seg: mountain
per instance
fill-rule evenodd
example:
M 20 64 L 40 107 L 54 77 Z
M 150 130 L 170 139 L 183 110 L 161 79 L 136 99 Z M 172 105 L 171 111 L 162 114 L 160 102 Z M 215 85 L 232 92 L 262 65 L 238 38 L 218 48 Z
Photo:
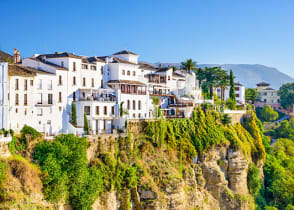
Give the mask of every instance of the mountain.
M 257 64 L 198 64 L 198 67 L 205 68 L 203 67 L 208 67 L 219 66 L 226 70 L 228 70 L 232 69 L 236 77 L 236 81 L 237 81 L 243 84 L 247 87 L 256 87 L 256 84 L 262 81 L 264 81 L 271 84 L 271 87 L 277 89 L 283 84 L 290 82 L 292 83 L 294 82 L 294 78 L 293 78 L 286 74 L 281 72 L 277 69 L 275 68 Z M 155 66 L 159 66 L 159 64 L 161 64 L 162 67 L 175 66 L 180 69 L 181 64 L 179 63 L 154 63 Z
M 247 87 L 256 87 L 256 84 L 262 81 L 264 81 L 270 84 L 272 88 L 278 89 L 281 85 L 289 82 L 293 83 L 294 79 L 288 75 L 279 71 L 279 70 L 275 68 L 257 64 L 251 65 L 253 64 L 224 64 L 220 65 L 216 64 L 200 64 L 199 67 L 206 67 L 219 66 L 226 70 L 228 70 L 232 69 L 236 77 L 236 81 L 238 81 L 242 83 Z

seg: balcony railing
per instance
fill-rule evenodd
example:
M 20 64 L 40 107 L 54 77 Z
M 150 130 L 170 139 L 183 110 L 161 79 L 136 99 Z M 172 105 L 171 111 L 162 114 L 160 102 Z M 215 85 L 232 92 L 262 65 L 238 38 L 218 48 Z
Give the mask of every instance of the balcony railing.
M 107 97 L 99 97 L 88 96 L 84 97 L 80 97 L 79 100 L 82 101 L 92 101 L 107 102 L 114 102 L 116 101 L 116 97 L 115 96 Z

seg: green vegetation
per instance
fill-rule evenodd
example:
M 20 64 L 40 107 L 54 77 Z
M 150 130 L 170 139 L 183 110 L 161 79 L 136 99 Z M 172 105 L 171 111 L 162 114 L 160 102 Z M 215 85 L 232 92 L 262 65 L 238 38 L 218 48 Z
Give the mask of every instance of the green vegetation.
M 233 72 L 234 71 L 230 70 L 230 77 L 229 75 L 230 85 L 229 96 L 232 101 L 236 101 L 235 90 L 235 85 Z
M 84 117 L 84 131 L 87 136 L 89 133 L 89 129 L 88 120 L 85 112 Z
M 222 102 L 224 99 L 224 91 L 225 87 L 229 84 L 228 81 L 228 76 L 227 72 L 219 67 L 214 67 L 208 68 L 210 67 L 206 67 L 203 69 L 199 68 L 195 70 L 199 83 L 202 88 L 204 94 L 202 94 L 208 98 L 212 98 L 213 94 L 213 88 L 216 87 L 220 87 L 221 89 L 221 96 Z
M 78 138 L 71 134 L 67 135 L 61 135 L 56 137 L 55 141 L 51 142 L 45 141 L 39 143 L 35 149 L 34 158 L 40 166 L 44 174 L 42 179 L 44 187 L 43 190 L 47 200 L 57 203 L 63 199 L 68 200 L 72 205 L 74 209 L 90 209 L 91 204 L 92 204 L 102 190 L 103 183 L 102 182 L 102 176 L 99 170 L 95 166 L 89 167 L 87 162 L 86 151 L 88 144 L 85 138 Z
M 227 125 L 231 124 L 231 122 L 232 118 L 227 114 L 222 114 L 221 116 L 221 120 L 222 124 L 226 126 Z
M 213 146 L 226 144 L 242 150 L 247 157 L 251 155 L 254 160 L 265 159 L 265 149 L 262 143 L 262 137 L 260 133 L 260 129 L 258 126 L 258 120 L 253 112 L 248 118 L 244 120 L 244 125 L 237 124 L 226 127 L 222 125 L 220 116 L 217 112 L 208 110 L 204 113 L 201 108 L 197 108 L 194 112 L 192 119 L 186 119 L 170 120 L 166 121 L 162 119 L 158 121 L 148 123 L 145 129 L 145 132 L 152 143 L 156 145 L 164 146 L 163 142 L 167 142 L 167 147 L 175 149 L 178 151 L 182 150 L 183 152 L 182 156 L 183 160 L 191 160 L 197 153 L 200 154 Z
M 278 93 L 280 96 L 281 104 L 285 109 L 292 108 L 294 103 L 294 83 L 289 83 L 282 85 L 279 90 Z
M 265 182 L 264 180 L 265 186 L 265 198 L 268 205 L 276 207 L 279 209 L 291 209 L 294 202 L 294 141 L 287 139 L 279 139 L 270 150 L 267 156 L 264 168 Z
M 75 102 L 72 102 L 72 104 L 71 109 L 72 107 L 71 114 L 71 122 L 75 125 L 77 125 L 77 115 L 76 106 Z
M 253 88 L 247 88 L 245 91 L 245 97 L 246 101 L 251 101 L 249 102 L 253 103 L 257 100 L 258 94 L 257 90 Z
M 191 72 L 191 70 L 194 70 L 197 64 L 196 62 L 191 59 L 187 59 L 186 61 L 181 63 L 183 69 L 184 69 L 189 72 Z
M 264 107 L 262 108 L 258 108 L 256 109 L 256 113 L 259 119 L 264 122 L 271 122 L 277 120 L 279 117 L 279 115 L 277 111 L 276 111 L 268 105 L 264 105 Z

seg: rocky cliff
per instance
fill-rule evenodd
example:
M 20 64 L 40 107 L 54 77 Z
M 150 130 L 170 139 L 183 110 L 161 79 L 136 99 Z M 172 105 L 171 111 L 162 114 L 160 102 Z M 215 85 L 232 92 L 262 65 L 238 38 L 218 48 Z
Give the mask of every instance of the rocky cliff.
M 130 205 L 134 209 L 203 209 L 254 209 L 254 204 L 252 199 L 248 192 L 247 183 L 247 172 L 250 161 L 245 158 L 241 151 L 232 149 L 227 146 L 223 147 L 218 146 L 211 149 L 204 154 L 197 162 L 190 165 L 186 165 L 183 169 L 183 173 L 182 178 L 178 173 L 177 168 L 174 164 L 179 160 L 168 160 L 172 155 L 163 154 L 163 151 L 155 151 L 144 157 L 144 164 L 148 173 L 141 184 L 137 189 L 132 189 L 125 193 Z M 93 205 L 93 209 L 105 209 L 109 210 L 124 209 L 122 205 L 123 202 L 120 197 L 120 193 L 113 191 L 102 194 Z

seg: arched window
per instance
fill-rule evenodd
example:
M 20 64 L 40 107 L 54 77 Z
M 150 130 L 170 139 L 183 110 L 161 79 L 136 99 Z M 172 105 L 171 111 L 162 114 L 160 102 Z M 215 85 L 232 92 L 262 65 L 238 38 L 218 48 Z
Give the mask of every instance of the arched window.
M 137 109 L 136 108 L 136 103 L 134 99 L 133 101 L 133 110 Z
M 141 101 L 139 99 L 138 104 L 138 109 L 141 110 Z
M 125 75 L 125 70 L 123 68 L 122 73 L 122 75 Z
M 133 70 L 132 75 L 135 76 L 136 74 L 135 70 L 134 72 Z
M 86 78 L 84 76 L 83 81 L 83 85 L 85 88 L 86 84 Z
M 130 71 L 127 71 L 127 75 L 130 76 Z
M 130 101 L 128 99 L 127 104 L 127 108 L 129 111 L 130 107 Z
M 73 85 L 76 85 L 76 77 L 74 75 L 73 80 Z
M 92 78 L 91 81 L 91 86 L 94 87 L 94 78 Z
M 59 75 L 59 85 L 62 85 L 62 77 L 63 76 Z

